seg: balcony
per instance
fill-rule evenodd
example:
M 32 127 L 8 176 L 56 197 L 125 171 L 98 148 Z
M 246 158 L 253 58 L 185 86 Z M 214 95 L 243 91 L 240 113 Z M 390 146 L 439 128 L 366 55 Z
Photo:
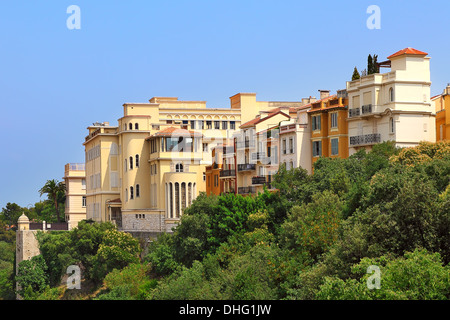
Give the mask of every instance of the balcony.
M 255 147 L 255 140 L 247 140 L 243 141 L 238 141 L 236 144 L 237 149 L 240 149 L 251 148 Z
M 238 171 L 249 171 L 256 170 L 256 164 L 250 164 L 246 163 L 248 164 L 238 164 Z
M 265 152 L 255 152 L 251 154 L 251 156 L 252 160 L 261 160 L 265 158 Z
M 367 104 L 369 105 L 363 105 L 361 108 L 362 113 L 363 115 L 365 114 L 369 114 L 373 112 L 372 104 Z
M 352 108 L 354 109 L 349 109 L 348 112 L 348 116 L 349 118 L 354 117 L 356 117 L 360 115 L 360 108 Z
M 266 177 L 262 176 L 255 176 L 257 177 L 252 177 L 252 185 L 262 185 L 266 183 Z
M 255 194 L 256 192 L 256 187 L 238 187 L 238 194 Z
M 221 178 L 224 177 L 222 178 L 229 177 L 235 177 L 236 175 L 236 171 L 234 170 L 224 170 L 220 172 L 220 176 Z
M 373 134 L 369 134 L 356 136 L 351 136 L 350 139 L 350 146 L 373 145 L 372 144 L 380 143 L 381 141 L 381 134 L 377 133 Z

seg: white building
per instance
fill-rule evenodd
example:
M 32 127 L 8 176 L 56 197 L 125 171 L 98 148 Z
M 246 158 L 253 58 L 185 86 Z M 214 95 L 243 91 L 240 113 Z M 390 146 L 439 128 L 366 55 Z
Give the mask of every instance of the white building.
M 387 62 L 382 62 L 381 66 L 390 66 L 391 71 L 383 74 L 378 73 L 364 76 L 357 80 L 347 82 L 347 89 L 349 100 L 348 128 L 349 132 L 349 156 L 362 148 L 370 149 L 373 144 L 390 140 L 395 141 L 398 147 L 409 147 L 417 145 L 421 141 L 435 142 L 435 111 L 431 105 L 430 94 L 430 59 L 426 53 L 412 48 L 407 48 L 390 55 Z

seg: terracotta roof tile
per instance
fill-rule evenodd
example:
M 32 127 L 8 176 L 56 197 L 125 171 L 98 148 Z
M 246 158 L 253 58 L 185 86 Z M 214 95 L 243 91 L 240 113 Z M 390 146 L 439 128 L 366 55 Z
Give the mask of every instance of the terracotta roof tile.
M 428 53 L 420 51 L 416 49 L 409 47 L 392 54 L 386 58 L 389 59 L 406 54 L 413 55 L 428 55 Z

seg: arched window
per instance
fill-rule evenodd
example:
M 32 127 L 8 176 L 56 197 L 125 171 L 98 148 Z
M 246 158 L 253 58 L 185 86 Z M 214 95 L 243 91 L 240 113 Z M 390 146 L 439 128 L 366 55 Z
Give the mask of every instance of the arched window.
M 188 205 L 189 207 L 192 203 L 192 196 L 193 198 L 192 189 L 192 184 L 191 181 L 188 185 Z
M 389 101 L 392 102 L 394 101 L 394 89 L 391 87 L 389 90 Z
M 128 168 L 127 161 L 127 159 L 124 160 L 124 164 L 125 172 L 126 172 Z
M 133 124 L 131 123 L 129 123 L 129 130 L 132 130 L 133 128 Z
M 169 218 L 173 218 L 174 215 L 173 214 L 173 184 L 171 183 L 169 183 Z
M 128 189 L 125 189 L 125 202 L 129 201 L 128 200 Z
M 129 158 L 130 166 L 130 170 L 134 169 L 133 168 L 133 157 L 131 157 Z
M 134 199 L 134 189 L 131 185 L 130 190 L 130 200 Z
M 182 209 L 181 213 L 186 207 L 186 184 L 184 181 L 181 185 L 181 211 Z
M 138 183 L 136 186 L 136 197 L 140 197 L 140 186 Z
M 175 212 L 176 218 L 179 218 L 180 214 L 180 186 L 178 182 L 176 182 L 175 185 Z
M 135 157 L 136 167 L 137 169 L 139 166 L 139 157 L 138 153 Z
M 139 124 L 137 123 L 135 123 L 135 130 L 139 130 Z
M 389 122 L 389 127 L 390 133 L 395 133 L 395 125 L 394 118 L 392 117 L 390 117 Z
M 181 163 L 177 163 L 176 166 L 176 172 L 183 172 L 183 164 Z

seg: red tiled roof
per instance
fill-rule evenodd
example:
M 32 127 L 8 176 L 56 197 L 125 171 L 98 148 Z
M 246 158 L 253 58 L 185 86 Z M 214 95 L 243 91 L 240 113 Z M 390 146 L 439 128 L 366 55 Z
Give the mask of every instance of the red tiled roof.
M 265 117 L 264 118 L 258 117 L 247 122 L 241 125 L 240 128 L 244 128 L 252 126 L 264 121 L 278 114 L 282 114 L 288 118 L 290 118 L 290 116 L 279 110 L 278 111 L 270 113 Z
M 406 54 L 413 55 L 428 55 L 428 53 L 423 52 L 410 47 L 408 47 L 393 54 L 386 58 L 389 59 Z

